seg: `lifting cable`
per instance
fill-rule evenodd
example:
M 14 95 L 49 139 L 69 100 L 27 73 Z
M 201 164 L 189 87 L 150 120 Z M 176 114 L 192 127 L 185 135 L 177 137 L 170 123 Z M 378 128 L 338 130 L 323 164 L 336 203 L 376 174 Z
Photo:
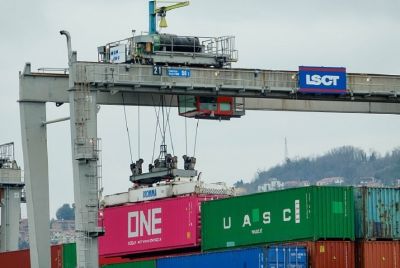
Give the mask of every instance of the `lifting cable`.
M 121 92 L 123 106 L 125 122 L 127 133 L 128 141 L 129 145 L 129 149 L 131 162 L 132 164 L 133 162 L 132 149 L 130 136 L 128 124 L 126 112 L 126 107 L 125 103 L 124 96 L 123 92 Z
M 140 132 L 141 128 L 140 115 L 140 95 L 138 95 L 138 112 L 137 116 L 138 126 L 138 159 L 141 159 L 141 146 L 140 148 L 141 141 Z
M 173 154 L 174 156 L 175 154 L 174 147 L 172 139 L 172 134 L 170 124 L 170 116 L 172 104 L 172 97 L 169 104 L 169 108 L 166 112 L 165 110 L 164 99 L 165 98 L 161 97 L 160 104 L 158 111 L 157 112 L 156 104 L 154 100 L 153 95 L 151 95 L 154 108 L 157 120 L 156 121 L 156 128 L 153 145 L 153 148 L 152 163 L 154 160 L 155 149 L 158 131 L 159 130 L 162 137 L 162 144 L 164 145 L 166 142 L 166 131 L 167 125 L 169 131 L 171 146 Z M 161 123 L 160 112 L 162 116 L 162 126 L 161 128 Z
M 157 120 L 156 121 L 155 132 L 153 146 L 153 150 L 152 159 L 151 163 L 155 162 L 154 161 L 155 148 L 157 137 L 158 128 L 160 127 L 159 124 L 159 119 L 160 107 L 157 113 L 157 110 L 155 106 L 153 106 L 155 111 Z M 154 105 L 154 100 L 153 103 Z M 161 127 L 160 130 L 161 132 Z M 153 96 L 152 97 L 153 99 Z
M 185 155 L 188 155 L 188 145 L 187 130 L 187 118 L 185 115 L 185 153 L 186 151 Z
M 172 151 L 173 155 L 175 155 L 174 146 L 173 142 L 171 129 L 170 122 L 170 114 L 172 106 L 172 96 L 170 101 L 169 108 L 169 109 L 167 113 L 167 122 L 169 130 L 170 139 Z
M 199 126 L 199 119 L 197 119 L 197 123 L 195 135 L 194 150 L 193 157 L 195 157 L 196 153 L 197 139 L 198 130 Z

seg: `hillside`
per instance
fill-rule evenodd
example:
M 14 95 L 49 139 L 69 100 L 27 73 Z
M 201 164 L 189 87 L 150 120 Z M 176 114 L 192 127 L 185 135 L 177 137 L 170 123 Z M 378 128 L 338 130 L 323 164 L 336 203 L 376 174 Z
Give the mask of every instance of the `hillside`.
M 343 177 L 345 185 L 357 185 L 362 180 L 366 178 L 374 178 L 381 181 L 385 185 L 393 185 L 396 180 L 400 178 L 400 148 L 397 148 L 383 156 L 373 152 L 368 154 L 362 150 L 351 146 L 345 146 L 336 148 L 323 155 L 315 157 L 307 157 L 295 159 L 289 159 L 284 163 L 273 167 L 267 170 L 258 172 L 252 182 L 248 183 L 243 183 L 243 181 L 239 181 L 234 185 L 245 188 L 249 192 L 256 192 L 258 186 L 266 183 L 269 179 L 274 178 L 284 182 L 291 181 L 309 181 L 311 185 L 324 178 L 335 177 Z

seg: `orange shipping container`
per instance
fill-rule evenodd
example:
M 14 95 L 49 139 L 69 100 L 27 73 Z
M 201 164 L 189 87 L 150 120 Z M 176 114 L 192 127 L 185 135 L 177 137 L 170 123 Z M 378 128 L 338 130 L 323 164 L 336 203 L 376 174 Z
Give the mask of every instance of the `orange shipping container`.
M 357 259 L 357 267 L 364 268 L 400 268 L 400 241 L 361 241 L 357 243 L 357 253 L 356 251 Z
M 304 246 L 307 247 L 309 258 L 309 268 L 355 268 L 355 246 L 354 242 L 348 241 L 305 241 L 303 242 L 299 242 L 287 243 L 290 245 Z

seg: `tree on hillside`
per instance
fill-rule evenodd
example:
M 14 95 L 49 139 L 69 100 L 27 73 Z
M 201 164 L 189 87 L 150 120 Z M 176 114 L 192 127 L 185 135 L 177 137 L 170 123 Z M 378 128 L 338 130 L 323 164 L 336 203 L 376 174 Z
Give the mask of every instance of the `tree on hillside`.
M 74 205 L 70 206 L 70 204 L 64 204 L 57 210 L 56 215 L 57 219 L 60 220 L 74 220 L 75 218 L 75 212 Z
M 262 171 L 258 171 L 253 181 L 249 183 L 237 182 L 250 193 L 257 191 L 257 187 L 265 183 L 271 178 L 276 178 L 282 181 L 307 180 L 314 185 L 318 180 L 329 177 L 343 177 L 348 185 L 356 185 L 364 178 L 374 178 L 387 185 L 391 185 L 395 183 L 395 179 L 400 177 L 400 148 L 397 148 L 383 156 L 371 149 L 370 155 L 358 148 L 350 146 L 343 146 L 335 148 L 324 154 L 319 156 L 296 158 L 291 159 L 282 164 L 277 165 L 267 170 Z

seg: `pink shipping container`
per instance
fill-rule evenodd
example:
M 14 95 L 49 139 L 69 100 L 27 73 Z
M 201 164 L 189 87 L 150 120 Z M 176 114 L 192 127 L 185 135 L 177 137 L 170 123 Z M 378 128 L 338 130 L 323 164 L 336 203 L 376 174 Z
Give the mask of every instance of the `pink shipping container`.
M 125 205 L 116 207 L 105 208 L 103 212 L 103 223 L 105 234 L 99 238 L 99 252 L 100 256 L 120 256 L 134 254 L 154 252 L 186 248 L 195 248 L 200 246 L 200 203 L 203 201 L 219 198 L 215 196 L 210 196 L 190 195 L 192 196 L 179 197 Z

